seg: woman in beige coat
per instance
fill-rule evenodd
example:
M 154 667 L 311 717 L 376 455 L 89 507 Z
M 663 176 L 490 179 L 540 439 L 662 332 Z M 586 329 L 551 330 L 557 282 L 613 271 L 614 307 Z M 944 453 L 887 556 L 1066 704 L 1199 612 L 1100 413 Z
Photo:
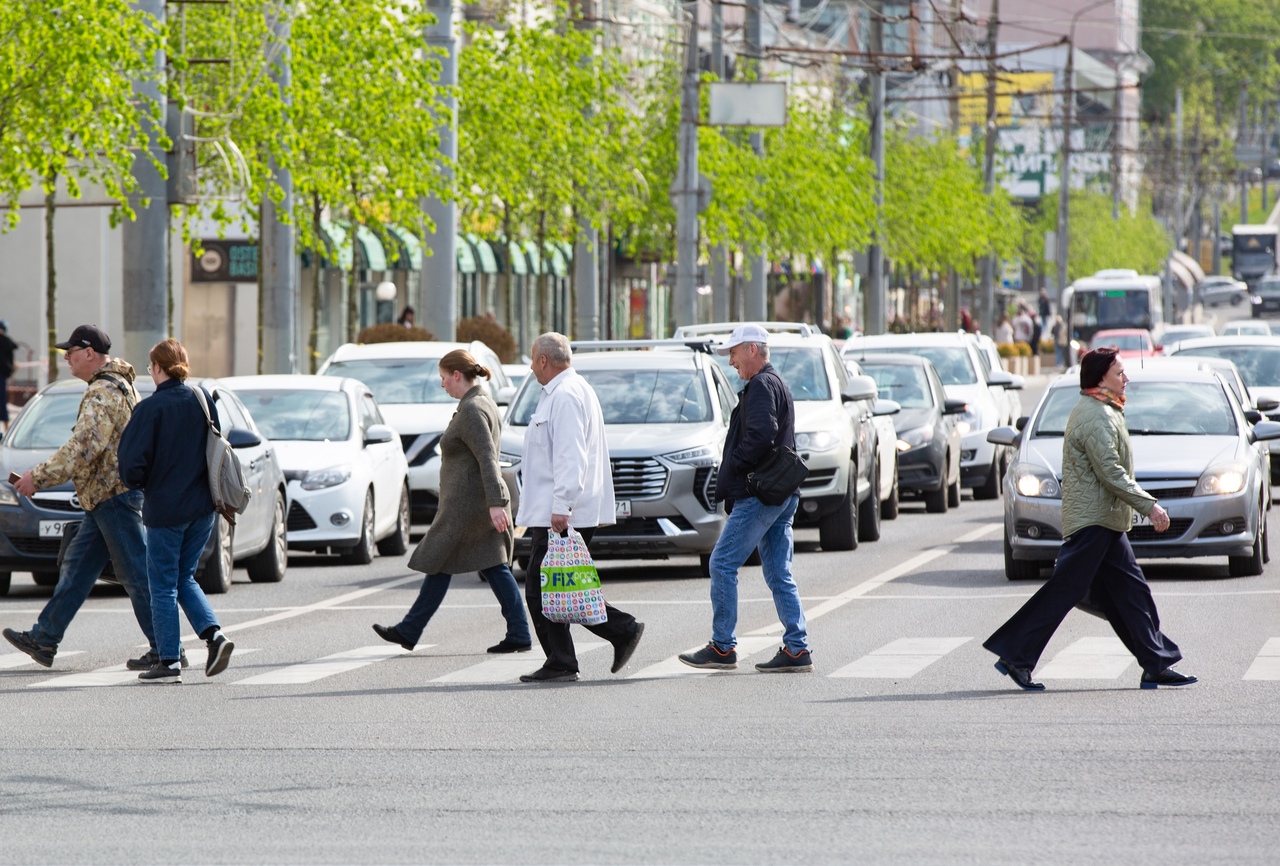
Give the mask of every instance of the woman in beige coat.
M 439 505 L 436 518 L 408 561 L 410 567 L 427 575 L 415 602 L 400 623 L 394 626 L 372 625 L 375 632 L 385 640 L 412 650 L 447 592 L 453 574 L 477 570 L 496 595 L 508 627 L 504 639 L 487 650 L 490 654 L 530 651 L 531 636 L 519 589 L 509 566 L 514 545 L 508 490 L 499 470 L 500 416 L 496 405 L 476 382 L 478 377 L 490 378 L 492 373 L 465 350 L 454 350 L 445 355 L 438 364 L 443 389 L 461 402 L 439 442 L 441 457 Z

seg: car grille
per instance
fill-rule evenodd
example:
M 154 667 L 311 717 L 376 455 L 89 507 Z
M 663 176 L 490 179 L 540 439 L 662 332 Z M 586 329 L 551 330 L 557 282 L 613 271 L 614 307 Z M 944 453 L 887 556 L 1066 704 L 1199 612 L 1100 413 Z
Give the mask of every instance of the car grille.
M 837 473 L 837 468 L 828 468 L 830 469 L 811 470 L 808 476 L 800 485 L 801 490 L 811 489 L 823 487 L 828 485 L 833 481 Z
M 1182 537 L 1193 523 L 1193 518 L 1175 518 L 1170 521 L 1169 529 L 1161 533 L 1157 533 L 1152 525 L 1136 525 L 1129 531 L 1128 536 L 1131 542 L 1160 542 L 1171 541 Z
M 15 537 L 10 537 L 9 541 L 18 552 L 25 555 L 42 556 L 54 556 L 58 554 L 61 542 L 61 538 Z
M 1037 540 L 1061 540 L 1062 536 L 1059 530 L 1051 526 L 1034 521 L 1024 519 L 1016 522 L 1015 527 L 1015 534 L 1021 538 L 1033 538 Z M 1031 530 L 1034 525 L 1038 530 L 1038 534 L 1033 536 Z
M 317 525 L 312 517 L 296 500 L 292 504 L 287 517 L 287 531 L 300 531 L 316 529 Z
M 45 510 L 62 512 L 81 513 L 82 509 L 73 503 L 68 499 L 56 499 L 36 496 L 32 498 L 32 502 L 35 507 Z
M 1139 480 L 1139 484 L 1148 492 L 1159 500 L 1189 498 L 1193 496 L 1196 488 L 1194 484 L 1190 486 L 1185 486 L 1162 488 L 1143 480 Z
M 442 435 L 417 434 L 415 435 L 401 435 L 402 445 L 407 455 L 410 450 L 419 440 L 423 440 L 423 445 L 414 456 L 408 465 L 412 467 L 423 466 L 430 458 L 436 454 L 436 448 Z
M 718 472 L 718 465 L 708 467 L 699 467 L 696 471 L 693 485 L 695 496 L 708 512 L 714 512 L 716 507 L 715 502 L 715 488 Z
M 665 492 L 668 476 L 668 469 L 654 458 L 614 458 L 611 462 L 615 497 L 625 499 L 659 498 Z

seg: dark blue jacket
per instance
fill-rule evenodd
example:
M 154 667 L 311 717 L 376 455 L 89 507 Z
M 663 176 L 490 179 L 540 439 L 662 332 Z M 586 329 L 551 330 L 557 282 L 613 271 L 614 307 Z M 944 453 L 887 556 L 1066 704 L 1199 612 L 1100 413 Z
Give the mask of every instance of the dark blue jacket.
M 146 526 L 163 527 L 185 524 L 214 513 L 214 504 L 209 488 L 206 452 L 208 425 L 198 399 L 189 387 L 176 378 L 159 384 L 153 396 L 139 402 L 121 438 L 117 451 L 121 477 L 125 485 L 144 492 L 143 520 Z M 218 417 L 212 399 L 204 392 L 216 426 Z
M 762 369 L 748 381 L 740 393 L 737 405 L 732 412 L 721 465 L 717 474 L 715 499 L 728 501 L 730 509 L 733 501 L 749 497 L 746 486 L 747 475 L 767 456 L 783 445 L 795 449 L 794 406 L 790 390 L 770 363 L 766 363 Z

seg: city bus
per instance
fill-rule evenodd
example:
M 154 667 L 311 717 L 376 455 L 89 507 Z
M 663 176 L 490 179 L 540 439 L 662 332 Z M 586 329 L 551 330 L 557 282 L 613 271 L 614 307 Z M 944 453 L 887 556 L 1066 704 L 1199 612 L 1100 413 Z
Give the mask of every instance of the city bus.
M 1150 330 L 1164 319 L 1163 284 L 1159 276 L 1139 275 L 1135 270 L 1101 270 L 1091 277 L 1078 279 L 1062 293 L 1061 305 L 1073 353 L 1077 357 L 1087 351 L 1094 334 L 1100 330 L 1135 328 Z

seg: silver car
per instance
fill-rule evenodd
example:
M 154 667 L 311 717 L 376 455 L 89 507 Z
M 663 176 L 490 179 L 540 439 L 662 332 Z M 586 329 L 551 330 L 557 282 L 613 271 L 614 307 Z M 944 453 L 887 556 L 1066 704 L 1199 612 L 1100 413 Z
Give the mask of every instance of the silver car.
M 1254 425 L 1224 379 L 1207 367 L 1153 364 L 1126 370 L 1131 378 L 1126 394 L 1125 419 L 1132 440 L 1135 477 L 1142 487 L 1156 497 L 1170 515 L 1171 527 L 1158 535 L 1145 518 L 1137 518 L 1129 535 L 1136 557 L 1227 557 L 1231 576 L 1259 575 L 1269 557 L 1266 509 L 1271 497 L 1266 441 L 1280 438 L 1280 423 L 1260 420 Z M 1037 578 L 1041 569 L 1052 566 L 1061 542 L 1061 493 L 1062 441 L 1068 417 L 1080 398 L 1078 372 L 1070 372 L 1053 381 L 1023 428 L 1000 427 L 987 434 L 992 443 L 1015 446 L 1014 458 L 1005 481 L 1004 538 L 1005 574 L 1009 580 Z
M 594 557 L 665 559 L 673 555 L 699 555 L 703 575 L 709 574 L 709 557 L 724 525 L 725 513 L 714 497 L 716 479 L 736 395 L 710 353 L 668 343 L 668 350 L 658 351 L 622 348 L 606 351 L 586 351 L 582 344 L 574 344 L 573 366 L 597 394 L 603 411 L 616 503 L 616 523 L 599 528 L 589 544 Z M 503 470 L 512 498 L 513 513 L 517 513 L 522 483 L 521 462 L 524 438 L 543 388 L 531 375 L 523 383 L 504 419 L 501 444 Z M 517 528 L 516 559 L 527 570 L 531 546 L 527 531 Z

